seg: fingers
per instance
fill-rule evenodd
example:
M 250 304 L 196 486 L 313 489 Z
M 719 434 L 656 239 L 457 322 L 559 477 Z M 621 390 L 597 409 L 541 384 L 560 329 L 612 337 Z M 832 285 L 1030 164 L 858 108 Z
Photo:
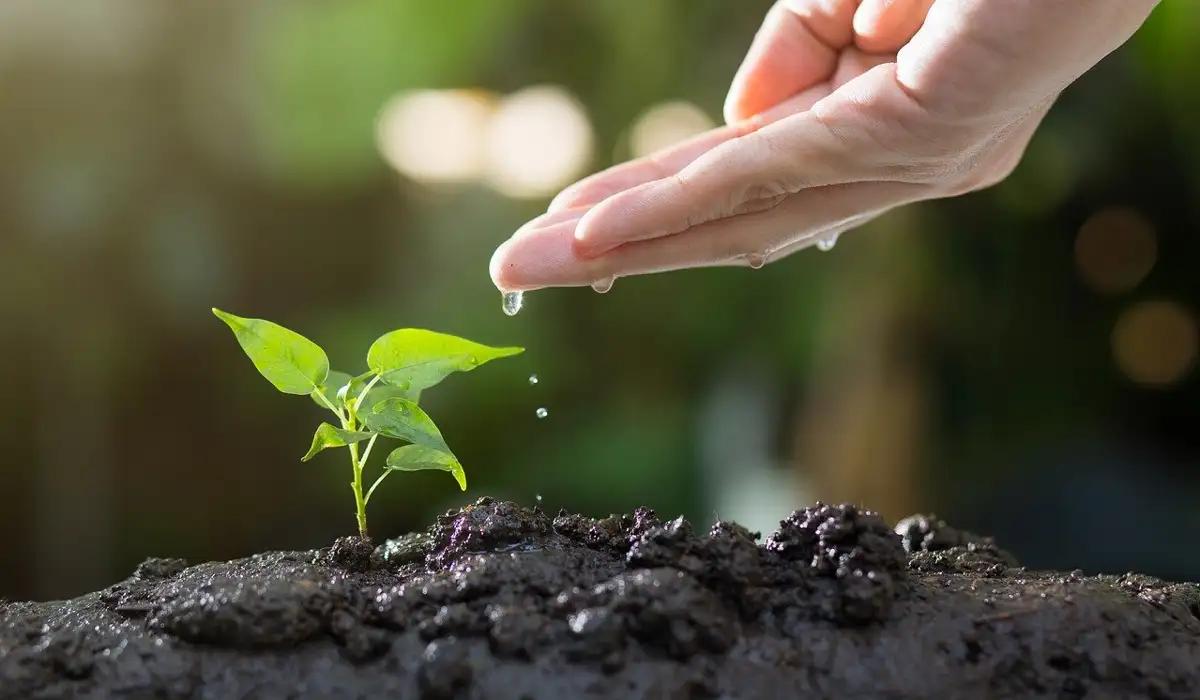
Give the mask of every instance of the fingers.
M 922 185 L 887 182 L 870 182 L 811 189 L 792 195 L 770 211 L 748 214 L 703 224 L 681 234 L 626 244 L 598 258 L 581 257 L 575 249 L 572 222 L 559 222 L 508 240 L 495 254 L 490 268 L 494 283 L 502 290 L 513 291 L 555 286 L 584 286 L 617 277 L 695 267 L 732 264 L 757 265 L 816 243 L 817 237 L 848 228 L 894 206 L 927 197 L 928 189 Z
M 576 222 L 589 210 L 590 206 L 575 207 L 549 211 L 527 222 L 517 229 L 513 236 L 520 236 L 527 232 L 563 222 Z
M 565 188 L 551 202 L 547 211 L 551 212 L 594 204 L 615 193 L 648 181 L 662 178 L 675 173 L 709 150 L 753 128 L 751 124 L 721 127 L 708 131 L 649 156 L 620 164 L 590 176 Z
M 573 184 L 561 191 L 552 201 L 547 210 L 552 212 L 564 209 L 590 206 L 614 194 L 641 184 L 673 175 L 713 148 L 785 117 L 807 110 L 830 93 L 830 85 L 820 84 L 790 98 L 751 119 L 733 125 L 721 127 L 703 133 L 648 156 L 616 165 Z
M 853 18 L 853 27 L 855 35 L 855 43 L 860 50 L 873 53 L 896 52 L 910 40 L 922 25 L 934 0 L 862 0 Z
M 790 97 L 826 80 L 834 72 L 839 51 L 850 44 L 852 19 L 858 0 L 778 0 L 767 15 L 733 81 L 725 103 L 724 113 L 727 122 L 732 124 L 756 115 Z
M 788 195 L 801 189 L 871 179 L 873 172 L 864 156 L 870 155 L 860 144 L 848 142 L 844 135 L 834 133 L 818 115 L 811 111 L 797 114 L 712 149 L 674 175 L 646 183 L 618 193 L 601 202 L 582 217 L 574 234 L 581 254 L 595 256 L 629 242 L 667 236 L 713 220 L 774 207 Z

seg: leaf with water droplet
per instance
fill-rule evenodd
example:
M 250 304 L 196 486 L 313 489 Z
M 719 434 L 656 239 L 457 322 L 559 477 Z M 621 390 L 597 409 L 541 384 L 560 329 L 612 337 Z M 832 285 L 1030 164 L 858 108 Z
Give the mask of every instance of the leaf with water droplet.
M 360 417 L 368 429 L 378 433 L 435 449 L 450 452 L 439 430 L 430 417 L 414 402 L 401 398 L 389 398 L 375 405 L 368 411 L 360 412 Z
M 300 461 L 307 462 L 324 449 L 336 447 L 343 447 L 372 438 L 372 434 L 368 432 L 345 430 L 323 422 L 318 427 L 314 435 L 310 449 Z
M 303 336 L 275 323 L 260 319 L 244 318 L 213 308 L 213 313 L 228 325 L 233 332 L 239 344 L 261 374 L 281 392 L 296 395 L 309 395 L 324 385 L 329 373 L 329 362 L 325 352 L 317 345 Z
M 368 352 L 368 366 L 387 383 L 411 391 L 418 391 L 436 385 L 451 373 L 470 371 L 493 360 L 522 353 L 524 349 L 519 347 L 492 347 L 454 336 L 421 329 L 400 329 L 386 334 L 374 342 Z
M 452 474 L 463 491 L 467 490 L 467 485 L 465 473 L 461 464 L 455 456 L 447 450 L 434 449 L 427 446 L 414 444 L 400 447 L 394 450 L 387 456 L 385 468 L 389 470 L 402 471 L 437 470 L 447 471 Z
M 325 380 L 319 388 L 310 393 L 310 396 L 315 403 L 323 408 L 329 408 L 315 395 L 319 392 L 324 396 L 327 401 L 335 407 L 340 406 L 342 402 L 339 393 L 342 388 L 347 386 L 352 381 L 352 377 L 347 373 L 331 370 L 328 374 Z

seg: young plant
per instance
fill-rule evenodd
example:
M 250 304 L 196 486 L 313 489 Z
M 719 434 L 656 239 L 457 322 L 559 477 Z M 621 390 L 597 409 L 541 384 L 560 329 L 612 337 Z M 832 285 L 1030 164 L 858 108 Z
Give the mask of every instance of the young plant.
M 347 447 L 354 476 L 350 484 L 354 495 L 359 533 L 364 540 L 368 537 L 366 508 L 376 488 L 394 471 L 440 470 L 451 473 L 462 490 L 466 491 L 466 473 L 430 417 L 417 405 L 422 391 L 437 384 L 453 372 L 468 372 L 490 361 L 524 352 L 522 347 L 491 347 L 450 335 L 419 329 L 399 329 L 383 335 L 372 344 L 367 355 L 368 371 L 356 376 L 330 369 L 327 354 L 311 340 L 268 320 L 243 318 L 214 308 L 212 312 L 229 326 L 244 351 L 261 374 L 282 393 L 307 396 L 337 417 L 338 425 L 322 422 L 317 428 L 310 448 L 301 461 L 307 461 L 326 448 Z M 364 493 L 363 474 L 374 445 L 380 436 L 398 439 L 410 443 L 395 449 L 387 456 L 382 472 Z

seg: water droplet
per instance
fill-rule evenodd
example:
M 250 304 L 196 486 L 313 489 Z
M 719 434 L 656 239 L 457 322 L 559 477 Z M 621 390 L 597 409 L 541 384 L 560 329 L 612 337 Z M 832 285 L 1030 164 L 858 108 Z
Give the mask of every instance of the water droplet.
M 523 292 L 518 291 L 514 292 L 507 292 L 502 295 L 502 309 L 505 314 L 509 316 L 515 316 L 521 310 L 523 303 Z
M 819 251 L 826 252 L 832 250 L 835 246 L 838 240 L 839 235 L 838 233 L 834 233 L 818 238 L 816 245 Z
M 539 383 L 539 378 L 537 374 L 531 374 L 528 379 L 529 385 L 535 385 Z
M 540 493 L 535 496 L 537 502 L 540 503 L 543 501 L 543 497 Z
M 615 277 L 610 276 L 596 281 L 591 285 L 593 290 L 598 293 L 602 294 L 610 291 L 615 281 Z
M 543 407 L 538 407 L 535 412 L 536 416 L 540 419 L 545 419 L 548 415 L 548 410 Z
M 745 256 L 746 264 L 752 269 L 761 269 L 766 263 L 767 254 L 763 253 L 752 253 Z

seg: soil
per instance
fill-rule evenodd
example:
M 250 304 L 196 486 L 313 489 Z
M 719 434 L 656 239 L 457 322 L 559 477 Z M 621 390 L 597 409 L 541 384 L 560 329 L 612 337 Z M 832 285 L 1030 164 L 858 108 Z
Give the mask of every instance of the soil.
M 1094 697 L 1200 698 L 1200 586 L 1135 575 L 1105 576 L 1029 571 L 989 540 L 952 528 L 931 516 L 913 516 L 890 528 L 877 514 L 851 506 L 816 505 L 794 513 L 764 540 L 728 521 L 698 533 L 682 518 L 663 522 L 649 509 L 598 519 L 560 512 L 557 516 L 486 498 L 438 518 L 430 529 L 372 546 L 349 537 L 323 550 L 263 553 L 249 558 L 190 566 L 180 559 L 148 559 L 126 581 L 67 602 L 0 602 L 0 698 L 356 698 L 379 697 L 461 698 Z

